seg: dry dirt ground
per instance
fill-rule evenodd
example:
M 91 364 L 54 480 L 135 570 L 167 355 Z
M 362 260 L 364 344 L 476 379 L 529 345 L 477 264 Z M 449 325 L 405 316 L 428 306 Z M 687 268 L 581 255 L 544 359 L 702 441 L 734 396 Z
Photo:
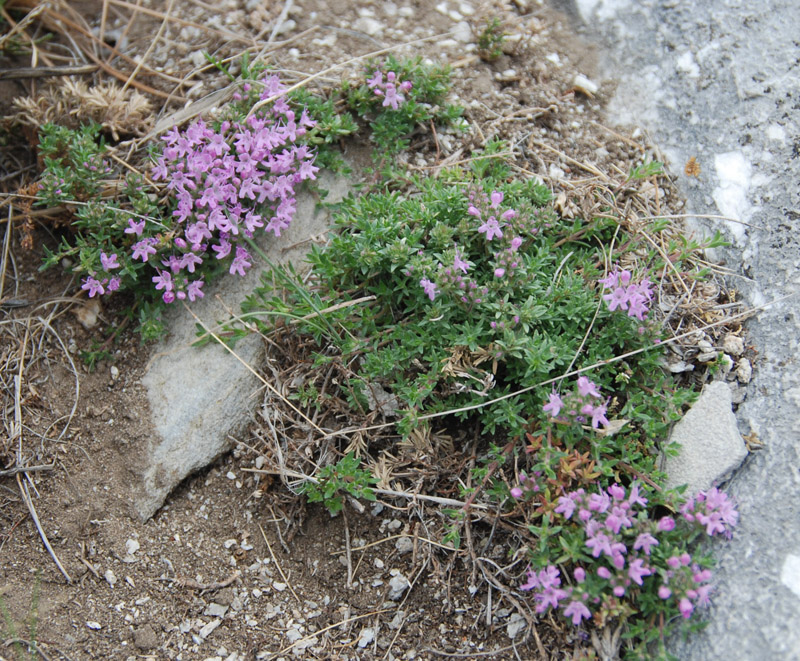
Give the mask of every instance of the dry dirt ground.
M 115 310 L 101 311 L 101 323 L 89 331 L 79 322 L 84 309 L 77 281 L 57 271 L 38 273 L 43 245 L 55 239 L 44 225 L 36 230 L 34 250 L 24 250 L 13 232 L 5 253 L 0 358 L 3 368 L 6 433 L 0 475 L 0 659 L 26 659 L 30 642 L 38 641 L 38 654 L 44 659 L 307 659 L 564 658 L 583 646 L 552 621 L 534 621 L 521 595 L 492 588 L 476 571 L 465 552 L 441 547 L 437 515 L 422 503 L 384 501 L 360 513 L 348 504 L 345 517 L 332 518 L 319 506 L 307 507 L 278 481 L 270 484 L 245 470 L 261 464 L 257 422 L 239 448 L 181 485 L 154 518 L 144 523 L 133 517 L 126 492 L 149 434 L 147 401 L 139 380 L 151 350 L 125 330 L 111 346 L 111 357 L 89 373 L 78 354 L 103 340 Z M 602 108 L 612 89 L 605 83 L 593 97 L 574 80 L 577 72 L 599 81 L 590 47 L 580 43 L 564 18 L 535 2 L 488 3 L 444 1 L 356 2 L 305 0 L 283 3 L 247 0 L 157 2 L 144 0 L 139 7 L 121 2 L 74 3 L 97 35 L 102 28 L 119 50 L 187 84 L 176 89 L 159 77 L 138 78 L 173 95 L 197 99 L 226 83 L 212 68 L 198 74 L 204 49 L 225 57 L 273 38 L 268 60 L 294 79 L 388 46 L 460 29 L 460 33 L 398 49 L 398 54 L 420 54 L 454 66 L 454 93 L 473 129 L 464 143 L 449 135 L 421 140 L 410 162 L 420 169 L 460 155 L 494 135 L 510 138 L 523 176 L 538 175 L 560 195 L 562 212 L 580 212 L 569 193 L 597 175 L 580 164 L 592 163 L 613 178 L 649 153 L 640 141 L 603 127 Z M 509 35 L 506 52 L 493 62 L 483 61 L 467 46 L 463 22 L 480 25 L 497 16 Z M 489 544 L 477 549 L 491 561 L 503 562 L 508 551 L 474 523 Z M 5 97 L 31 93 L 31 81 L 5 82 Z M 32 509 L 64 570 L 63 575 L 44 546 Z M 668 203 L 669 186 L 650 192 L 655 206 Z M 327 73 L 329 80 L 358 71 L 357 64 Z M 31 156 L 22 150 L 14 157 L 21 168 L 32 164 Z M 272 35 L 279 13 L 289 6 L 284 27 Z M 33 177 L 29 168 L 23 179 L 3 181 L 10 190 Z M 13 472 L 19 465 L 50 467 L 42 471 Z M 162 11 L 184 22 L 162 21 Z M 238 43 L 220 30 L 243 36 Z

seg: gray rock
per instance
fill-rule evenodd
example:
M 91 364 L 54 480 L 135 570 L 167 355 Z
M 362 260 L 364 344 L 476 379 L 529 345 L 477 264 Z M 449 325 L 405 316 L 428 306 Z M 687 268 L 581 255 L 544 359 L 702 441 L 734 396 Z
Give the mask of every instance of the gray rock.
M 237 434 L 245 425 L 249 416 L 248 402 L 258 386 L 258 379 L 245 365 L 256 365 L 262 350 L 261 339 L 254 335 L 237 343 L 235 350 L 241 361 L 217 343 L 195 348 L 197 320 L 183 307 L 176 304 L 169 312 L 167 320 L 170 335 L 156 346 L 142 382 L 147 391 L 154 434 L 144 460 L 141 483 L 134 485 L 134 506 L 142 520 L 147 520 L 159 509 L 172 489 L 191 473 L 206 466 L 231 447 L 229 436 Z M 297 212 L 291 226 L 279 237 L 263 236 L 262 249 L 274 263 L 293 263 L 300 271 L 311 238 L 325 233 L 329 223 L 327 212 L 316 208 L 316 199 L 310 194 L 298 194 Z M 266 266 L 254 255 L 253 266 L 245 277 L 227 276 L 208 288 L 204 298 L 191 305 L 191 311 L 213 330 L 216 321 L 228 318 L 230 310 L 237 312 L 240 304 L 259 282 L 260 273 Z M 324 174 L 320 178 L 321 187 L 329 190 L 328 201 L 339 201 L 351 188 L 348 180 Z
M 518 613 L 514 613 L 509 620 L 506 628 L 508 637 L 513 640 L 516 637 L 527 628 L 527 622 L 523 616 Z
M 398 573 L 392 577 L 389 582 L 390 590 L 388 595 L 388 599 L 394 601 L 398 600 L 410 585 L 408 580 L 402 573 Z
M 667 474 L 666 486 L 670 488 L 688 484 L 687 494 L 691 494 L 708 489 L 728 475 L 739 466 L 746 456 L 747 451 L 738 429 L 735 417 L 732 411 L 731 388 L 720 380 L 706 385 L 696 403 L 674 427 L 670 440 L 680 444 L 681 450 L 679 456 L 667 458 L 664 469 Z
M 225 615 L 228 610 L 228 606 L 212 602 L 208 604 L 204 612 L 205 616 L 217 617 L 221 618 Z
M 748 384 L 751 380 L 752 376 L 752 366 L 750 362 L 747 358 L 741 358 L 738 363 L 738 366 L 736 372 L 736 376 L 739 381 L 744 384 Z
M 725 352 L 734 356 L 741 356 L 744 352 L 744 343 L 743 338 L 732 333 L 728 333 L 723 339 L 722 348 Z
M 151 625 L 145 624 L 134 631 L 134 644 L 138 649 L 145 650 L 155 649 L 159 644 L 159 640 Z
M 399 554 L 403 554 L 411 552 L 413 549 L 413 541 L 407 536 L 402 536 L 396 540 L 395 547 Z

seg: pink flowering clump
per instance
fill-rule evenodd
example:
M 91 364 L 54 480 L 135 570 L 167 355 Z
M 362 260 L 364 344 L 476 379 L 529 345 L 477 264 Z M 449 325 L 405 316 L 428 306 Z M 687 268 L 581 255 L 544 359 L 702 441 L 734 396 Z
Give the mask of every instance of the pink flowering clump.
M 81 290 L 87 291 L 89 297 L 91 298 L 97 295 L 102 295 L 116 291 L 120 288 L 121 282 L 121 278 L 111 273 L 113 270 L 120 269 L 121 266 L 118 261 L 118 256 L 115 252 L 108 256 L 105 252 L 100 252 L 100 261 L 103 271 L 101 274 L 94 270 L 82 280 Z
M 387 71 L 384 77 L 384 72 L 379 69 L 376 70 L 371 78 L 367 80 L 367 84 L 376 96 L 383 99 L 382 104 L 383 107 L 390 107 L 396 111 L 406 100 L 405 95 L 411 90 L 413 85 L 411 81 L 400 81 L 395 71 Z
M 306 146 L 296 143 L 315 123 L 304 109 L 299 116 L 290 107 L 285 95 L 286 87 L 272 74 L 262 80 L 261 100 L 274 98 L 272 104 L 242 121 L 224 121 L 216 128 L 199 119 L 182 131 L 175 127 L 164 136 L 165 149 L 152 168 L 151 178 L 165 182 L 175 202 L 173 214 L 174 226 L 169 244 L 165 247 L 152 237 L 141 238 L 142 224 L 131 221 L 125 231 L 140 239 L 132 245 L 132 258 L 152 265 L 156 272 L 153 281 L 165 302 L 202 297 L 203 278 L 194 275 L 196 268 L 213 259 L 221 260 L 231 257 L 229 272 L 244 275 L 252 263 L 249 253 L 240 242 L 243 237 L 251 238 L 258 229 L 279 236 L 289 226 L 296 209 L 296 188 L 302 181 L 316 178 L 315 154 Z
M 603 294 L 603 298 L 606 302 L 609 310 L 613 311 L 619 309 L 627 311 L 628 316 L 643 321 L 647 315 L 653 298 L 652 285 L 648 278 L 637 283 L 631 283 L 632 276 L 629 270 L 619 270 L 616 266 L 606 277 L 598 281 L 608 293 Z
M 575 422 L 582 424 L 590 423 L 593 428 L 597 429 L 600 425 L 606 426 L 610 423 L 606 417 L 607 407 L 607 401 L 604 401 L 598 387 L 585 376 L 579 376 L 573 392 L 562 396 L 554 391 L 548 395 L 548 402 L 542 407 L 544 412 L 549 414 L 551 419 L 562 422 L 571 424 Z
M 734 509 L 734 505 L 724 492 L 719 491 L 715 486 L 707 491 L 700 491 L 695 497 L 691 498 L 682 506 L 680 511 L 686 522 L 695 523 L 704 528 L 706 533 L 710 536 L 720 534 L 728 538 L 732 535 L 732 528 L 738 523 L 738 512 Z
M 530 568 L 520 590 L 532 592 L 536 611 L 558 610 L 576 625 L 598 612 L 605 613 L 612 611 L 620 600 L 627 599 L 635 603 L 642 592 L 655 594 L 668 611 L 689 618 L 697 606 L 707 606 L 709 602 L 711 571 L 699 565 L 685 549 L 686 541 L 698 527 L 709 536 L 720 533 L 728 535 L 739 517 L 726 495 L 716 490 L 700 493 L 681 508 L 682 518 L 663 516 L 654 521 L 646 507 L 648 502 L 641 485 L 635 482 L 627 488 L 617 484 L 591 492 L 581 488 L 568 492 L 558 498 L 554 513 L 564 518 L 559 525 L 563 535 L 571 535 L 571 540 L 564 542 L 564 549 L 581 545 L 585 560 L 574 569 L 571 584 L 562 584 L 560 569 L 552 565 L 537 572 Z M 511 490 L 513 496 L 522 495 L 527 478 Z

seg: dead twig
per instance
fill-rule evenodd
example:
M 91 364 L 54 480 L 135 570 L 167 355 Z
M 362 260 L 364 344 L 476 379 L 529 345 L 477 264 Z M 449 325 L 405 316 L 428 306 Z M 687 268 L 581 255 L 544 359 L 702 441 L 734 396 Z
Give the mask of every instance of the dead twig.
M 23 483 L 19 472 L 16 477 L 22 497 L 28 509 L 32 519 L 48 552 L 54 561 L 57 567 L 69 584 L 72 584 L 72 578 L 63 566 L 52 547 L 46 534 L 42 527 L 28 490 L 27 484 Z
M 299 604 L 302 604 L 302 600 L 298 596 L 293 587 L 284 573 L 281 566 L 276 557 L 272 549 L 268 539 L 259 523 L 259 529 L 266 544 L 273 561 L 283 580 L 289 588 L 292 593 Z
M 24 79 L 39 78 L 57 76 L 68 76 L 88 74 L 96 72 L 100 67 L 95 64 L 90 65 L 70 66 L 52 66 L 24 67 L 13 69 L 0 69 L 0 80 Z
M 169 578 L 160 578 L 154 579 L 160 581 L 167 581 L 176 583 L 179 587 L 200 591 L 201 595 L 207 592 L 221 589 L 229 586 L 241 576 L 241 571 L 236 570 L 230 577 L 222 581 L 209 583 L 202 583 L 190 578 L 184 578 L 176 576 Z
M 53 470 L 55 466 L 54 462 L 53 464 L 30 466 L 20 466 L 5 470 L 0 471 L 0 477 L 5 477 L 22 473 L 36 472 Z

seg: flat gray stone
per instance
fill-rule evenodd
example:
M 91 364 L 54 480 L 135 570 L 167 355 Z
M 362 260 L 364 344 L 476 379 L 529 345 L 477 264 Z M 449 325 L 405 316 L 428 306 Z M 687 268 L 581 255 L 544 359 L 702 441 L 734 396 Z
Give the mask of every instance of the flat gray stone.
M 697 401 L 682 419 L 674 426 L 670 440 L 681 444 L 681 451 L 677 457 L 667 457 L 664 469 L 667 474 L 666 488 L 673 488 L 684 484 L 688 484 L 687 495 L 693 495 L 702 490 L 707 490 L 731 474 L 742 462 L 748 453 L 738 429 L 737 422 L 732 410 L 731 389 L 725 382 L 715 381 L 706 385 Z
M 255 334 L 237 343 L 234 349 L 239 359 L 216 342 L 202 347 L 191 346 L 197 338 L 196 318 L 177 302 L 170 308 L 166 321 L 171 333 L 154 348 L 142 383 L 146 387 L 155 434 L 145 455 L 141 482 L 134 486 L 134 507 L 142 520 L 147 520 L 161 507 L 171 490 L 190 474 L 208 465 L 231 447 L 230 436 L 239 433 L 245 427 L 255 402 L 252 398 L 259 385 L 259 379 L 247 366 L 257 367 L 262 350 L 262 340 Z M 313 238 L 324 236 L 329 226 L 328 212 L 317 205 L 317 200 L 312 194 L 303 192 L 298 195 L 297 211 L 291 226 L 278 237 L 262 235 L 261 247 L 273 263 L 291 263 L 301 272 Z M 206 289 L 204 298 L 190 305 L 190 310 L 211 329 L 234 313 L 239 313 L 242 300 L 258 285 L 261 272 L 267 267 L 257 255 L 253 255 L 253 265 L 245 277 L 227 275 Z M 343 198 L 351 189 L 349 180 L 322 173 L 319 184 L 330 193 L 325 200 L 334 202 Z

